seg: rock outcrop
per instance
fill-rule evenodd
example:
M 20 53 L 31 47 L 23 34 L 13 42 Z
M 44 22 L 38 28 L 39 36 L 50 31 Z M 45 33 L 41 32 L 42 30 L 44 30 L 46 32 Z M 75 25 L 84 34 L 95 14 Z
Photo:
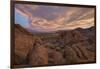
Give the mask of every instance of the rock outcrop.
M 56 64 L 65 64 L 65 60 L 62 53 L 53 49 L 48 49 L 49 62 L 49 66 L 51 63 L 51 65 Z
M 32 44 L 35 42 L 33 41 L 33 35 L 26 31 L 24 28 L 21 27 L 20 25 L 17 24 L 15 25 L 15 45 L 14 48 L 15 48 L 14 54 L 15 53 L 15 62 L 14 62 L 15 64 L 20 64 L 23 63 L 24 60 L 26 59 L 26 56 L 27 56 L 28 52 L 32 48 Z M 19 60 L 17 60 L 18 58 Z M 19 57 L 19 58 L 18 57 Z
M 15 38 L 14 57 L 15 61 L 14 59 L 14 65 L 31 65 L 33 66 L 44 65 L 67 64 L 86 63 L 92 62 L 96 62 L 96 44 L 95 29 L 94 27 L 86 29 L 81 29 L 81 28 L 73 30 L 62 31 L 58 31 L 54 33 L 55 32 L 46 34 L 45 33 L 40 34 L 42 33 L 33 34 L 29 32 L 25 29 L 19 25 L 17 23 L 15 26 Z
M 36 40 L 34 46 L 33 44 L 33 48 L 29 51 L 27 58 L 28 56 L 29 64 L 34 66 L 35 65 L 47 65 L 48 63 L 48 49 L 41 45 L 40 41 L 41 42 L 42 41 Z

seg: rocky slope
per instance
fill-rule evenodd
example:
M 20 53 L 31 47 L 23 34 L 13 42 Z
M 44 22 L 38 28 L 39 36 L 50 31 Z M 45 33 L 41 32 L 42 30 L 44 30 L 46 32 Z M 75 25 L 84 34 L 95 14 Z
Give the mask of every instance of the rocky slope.
M 24 60 L 25 59 L 26 59 L 27 54 L 30 49 L 32 48 L 32 44 L 34 43 L 33 39 L 33 35 L 28 32 L 23 28 L 19 25 L 17 23 L 15 26 L 15 59 L 14 64 L 21 64 Z
M 41 33 L 43 34 L 40 33 L 36 34 L 32 34 L 22 27 L 20 25 L 16 24 L 15 27 L 15 53 L 14 57 L 15 55 L 14 65 L 20 65 L 18 66 L 23 65 L 21 66 L 26 65 L 30 65 L 34 66 L 41 65 L 46 65 L 63 64 L 71 64 L 82 63 L 86 63 L 95 62 L 96 54 L 95 35 L 95 28 L 93 27 L 86 29 L 81 29 L 81 28 L 73 30 L 63 31 L 58 31 L 54 33 L 48 33 L 50 34 L 44 33 L 45 34 Z

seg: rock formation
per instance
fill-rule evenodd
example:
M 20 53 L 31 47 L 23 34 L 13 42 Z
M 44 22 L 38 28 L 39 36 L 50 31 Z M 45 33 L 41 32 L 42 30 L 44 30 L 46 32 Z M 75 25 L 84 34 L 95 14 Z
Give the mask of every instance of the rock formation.
M 16 65 L 31 65 L 33 66 L 44 65 L 67 64 L 85 63 L 89 63 L 92 62 L 90 63 L 96 62 L 96 45 L 95 28 L 93 27 L 86 29 L 81 29 L 81 28 L 73 30 L 61 31 L 56 31 L 55 33 L 51 33 L 45 34 L 46 33 L 42 34 L 40 33 L 34 34 L 33 32 L 33 34 L 29 32 L 25 29 L 19 25 L 17 23 L 15 26 L 15 39 L 14 54 L 15 52 L 14 56 L 14 60 L 15 59 L 13 64 Z

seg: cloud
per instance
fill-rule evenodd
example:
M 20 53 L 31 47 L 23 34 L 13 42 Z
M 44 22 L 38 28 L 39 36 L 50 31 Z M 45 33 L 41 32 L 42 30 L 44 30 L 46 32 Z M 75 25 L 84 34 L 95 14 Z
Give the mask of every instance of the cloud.
M 95 17 L 94 13 L 94 11 L 95 13 L 94 8 L 77 7 L 69 7 L 65 6 L 67 7 L 52 6 L 46 6 L 36 5 L 22 4 L 24 5 L 20 4 L 18 5 L 16 5 L 15 11 L 19 13 L 23 16 L 29 19 L 30 23 L 29 22 L 29 27 L 27 28 L 34 29 L 44 31 L 48 31 L 63 30 L 73 29 L 80 28 L 88 28 L 92 26 L 94 26 L 94 15 Z
M 67 24 L 66 24 L 65 28 L 66 26 L 69 30 L 70 29 L 83 28 L 87 28 L 93 26 L 94 26 L 94 18 L 90 18 L 90 19 L 83 20 L 75 21 L 71 23 Z
M 34 10 L 35 10 L 39 7 L 35 5 L 23 4 L 16 4 L 15 7 L 15 11 L 18 11 L 16 12 L 21 13 L 19 14 L 27 18 L 33 18 L 32 12 L 34 12 Z
M 56 21 L 57 22 L 59 23 L 57 24 L 61 24 L 60 30 L 61 29 L 75 29 L 80 27 L 81 28 L 88 28 L 92 26 L 94 26 L 94 15 L 95 17 L 94 12 L 94 8 L 78 8 L 74 7 L 76 8 L 72 8 L 68 9 L 65 13 L 62 13 L 65 15 L 60 15 Z
M 34 18 L 32 21 L 31 26 L 33 26 L 34 28 L 34 26 L 47 30 L 48 29 L 49 30 L 54 29 L 60 26 L 59 24 L 55 23 L 53 22 L 55 21 L 49 21 L 45 19 L 39 18 Z

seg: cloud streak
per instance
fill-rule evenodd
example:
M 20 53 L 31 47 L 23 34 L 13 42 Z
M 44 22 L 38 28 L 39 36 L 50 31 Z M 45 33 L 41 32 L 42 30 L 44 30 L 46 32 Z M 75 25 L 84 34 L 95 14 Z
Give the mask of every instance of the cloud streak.
M 25 17 L 29 19 L 29 26 L 28 28 L 32 29 L 36 29 L 36 27 L 38 32 L 38 30 L 45 31 L 49 31 L 62 30 L 66 30 L 80 28 L 88 28 L 92 26 L 94 26 L 94 15 L 95 17 L 94 11 L 95 13 L 94 8 L 77 7 L 69 7 L 65 6 L 67 7 L 63 6 L 65 7 L 61 6 L 63 7 L 57 6 L 51 6 L 37 5 L 21 4 L 17 4 L 15 8 L 15 11 L 19 13 L 20 15 Z

